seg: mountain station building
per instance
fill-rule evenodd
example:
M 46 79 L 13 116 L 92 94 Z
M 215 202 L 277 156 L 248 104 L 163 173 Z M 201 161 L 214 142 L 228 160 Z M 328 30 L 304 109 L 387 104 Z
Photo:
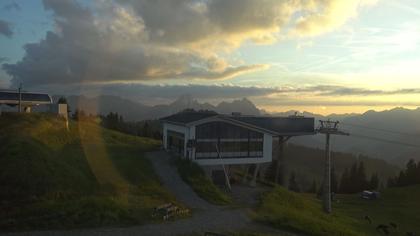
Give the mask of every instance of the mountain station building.
M 34 107 L 42 106 L 46 107 L 45 111 L 51 113 L 64 117 L 67 121 L 68 117 L 67 104 L 54 104 L 51 96 L 45 93 L 24 92 L 20 92 L 13 90 L 0 90 L 0 116 L 2 112 L 19 112 L 20 108 L 22 112 L 27 113 L 31 113 Z
M 161 119 L 163 126 L 163 148 L 177 154 L 183 158 L 193 161 L 204 167 L 204 169 L 209 171 L 208 175 L 212 176 L 212 171 L 218 169 L 223 165 L 240 165 L 255 164 L 270 163 L 273 159 L 273 145 L 277 145 L 273 140 L 278 137 L 280 141 L 278 145 L 282 146 L 285 141 L 294 136 L 311 135 L 315 134 L 314 125 L 314 118 L 298 116 L 281 117 L 263 116 L 245 116 L 235 112 L 231 115 L 224 115 L 213 112 L 206 111 L 202 112 L 187 110 Z

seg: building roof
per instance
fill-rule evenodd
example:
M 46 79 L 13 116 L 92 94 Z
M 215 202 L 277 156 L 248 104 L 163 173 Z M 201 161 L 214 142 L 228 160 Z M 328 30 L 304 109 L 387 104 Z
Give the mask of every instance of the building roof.
M 272 133 L 285 135 L 290 134 L 296 135 L 299 133 L 303 134 L 310 133 L 314 133 L 314 117 L 297 117 L 293 116 L 289 117 L 281 117 L 259 116 L 238 116 L 234 115 L 232 116 L 224 116 L 224 119 L 232 120 L 237 121 L 243 124 L 247 124 L 270 132 Z
M 21 95 L 21 102 L 24 104 L 34 104 L 32 105 L 39 104 L 48 104 L 52 103 L 52 101 L 51 97 L 47 94 L 40 93 L 36 93 L 22 92 Z M 19 93 L 15 91 L 0 91 L 0 104 L 6 104 L 15 105 L 19 103 Z
M 288 135 L 292 136 L 297 135 L 315 134 L 315 122 L 313 117 L 304 117 L 298 116 L 282 117 L 260 116 L 244 116 L 236 114 L 237 115 L 223 115 L 208 111 L 202 112 L 192 111 L 191 110 L 180 112 L 175 114 L 161 119 L 162 121 L 185 126 L 186 125 L 207 118 L 214 117 L 252 128 L 276 135 Z
M 185 125 L 192 122 L 219 115 L 215 112 L 211 111 L 202 111 L 186 110 L 181 112 L 180 112 L 160 119 L 160 120 L 172 123 L 180 124 Z

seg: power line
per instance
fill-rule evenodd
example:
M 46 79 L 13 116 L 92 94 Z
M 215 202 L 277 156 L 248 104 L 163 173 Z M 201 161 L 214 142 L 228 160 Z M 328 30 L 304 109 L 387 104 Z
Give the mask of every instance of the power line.
M 369 136 L 365 135 L 357 134 L 352 133 L 351 136 L 362 138 L 369 139 L 377 141 L 389 143 L 394 144 L 400 145 L 413 147 L 418 148 L 420 148 L 420 145 L 412 144 L 398 141 L 385 139 L 376 137 Z
M 414 136 L 418 137 L 420 136 L 420 132 L 419 134 L 413 133 L 408 133 L 392 130 L 385 129 L 381 128 L 377 128 L 368 126 L 360 125 L 353 124 L 340 122 L 340 124 L 361 128 L 374 130 L 379 131 L 391 133 L 397 134 L 410 136 Z

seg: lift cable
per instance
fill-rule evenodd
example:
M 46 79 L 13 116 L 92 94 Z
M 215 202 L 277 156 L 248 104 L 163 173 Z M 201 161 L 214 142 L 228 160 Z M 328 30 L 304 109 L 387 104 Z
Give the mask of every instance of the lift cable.
M 409 133 L 392 130 L 385 129 L 381 128 L 377 128 L 363 125 L 358 125 L 345 122 L 341 122 L 339 123 L 345 126 L 351 126 L 359 128 L 374 130 L 379 131 L 396 134 L 410 136 L 420 137 L 420 133 Z
M 350 136 L 362 138 L 373 140 L 381 142 L 384 142 L 392 144 L 407 146 L 411 147 L 420 148 L 420 145 L 398 141 L 386 139 L 375 137 L 364 135 L 351 133 Z

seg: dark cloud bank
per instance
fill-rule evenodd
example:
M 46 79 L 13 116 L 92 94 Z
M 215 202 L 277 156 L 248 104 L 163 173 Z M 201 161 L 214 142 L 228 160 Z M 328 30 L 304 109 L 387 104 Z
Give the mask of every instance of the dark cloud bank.
M 0 35 L 6 36 L 7 37 L 11 37 L 13 34 L 12 28 L 10 23 L 6 21 L 2 20 L 0 20 Z

